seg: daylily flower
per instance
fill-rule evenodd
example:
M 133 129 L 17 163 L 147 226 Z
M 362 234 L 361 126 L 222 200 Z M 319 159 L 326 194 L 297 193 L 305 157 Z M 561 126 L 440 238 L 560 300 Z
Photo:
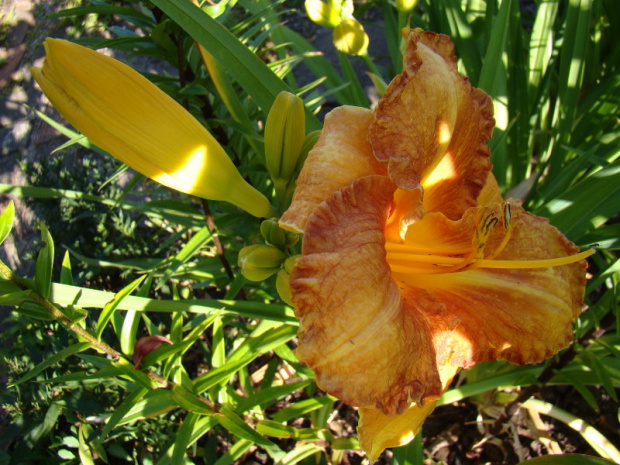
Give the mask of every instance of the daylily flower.
M 179 104 L 147 79 L 123 63 L 92 50 L 64 40 L 45 39 L 46 57 L 42 68 L 33 68 L 32 72 L 35 79 L 59 113 L 95 144 L 137 171 L 170 188 L 204 198 L 230 202 L 258 217 L 269 217 L 274 213 L 267 199 L 244 180 L 224 150 L 208 131 Z
M 544 219 L 525 212 L 518 200 L 503 201 L 492 173 L 487 144 L 494 124 L 491 99 L 458 73 L 449 37 L 419 30 L 408 30 L 403 73 L 394 79 L 374 111 L 348 106 L 338 108 L 326 116 L 323 134 L 309 155 L 299 177 L 292 205 L 281 219 L 281 226 L 304 234 L 303 253 L 290 275 L 291 296 L 300 325 L 297 356 L 315 371 L 318 386 L 360 410 L 360 446 L 374 459 L 385 449 L 410 442 L 457 371 L 483 361 L 502 360 L 520 364 L 540 362 L 566 346 L 572 337 L 572 321 L 582 311 L 587 257 Z

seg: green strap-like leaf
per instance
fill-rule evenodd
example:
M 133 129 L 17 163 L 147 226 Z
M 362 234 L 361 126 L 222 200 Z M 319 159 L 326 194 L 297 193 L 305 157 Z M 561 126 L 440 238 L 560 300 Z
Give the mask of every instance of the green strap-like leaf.
M 263 62 L 226 29 L 189 0 L 153 0 L 154 4 L 162 10 L 194 39 L 213 55 L 241 86 L 257 103 L 265 114 L 269 111 L 277 95 L 282 91 L 292 91 L 289 87 L 270 70 L 267 65 Z M 307 112 L 307 130 L 313 130 L 320 129 L 321 125 L 311 113 Z
M 119 305 L 121 301 L 138 287 L 146 277 L 146 275 L 144 275 L 135 280 L 120 291 L 116 293 L 113 299 L 107 303 L 105 305 L 98 320 L 96 330 L 96 337 L 100 338 L 106 325 Z
M 223 308 L 223 314 L 233 314 L 273 321 L 282 322 L 292 326 L 298 326 L 292 309 L 286 305 L 247 301 L 220 300 L 216 299 L 210 300 L 206 299 L 179 301 L 164 301 L 134 296 L 126 296 L 118 305 L 117 310 L 130 310 L 168 313 L 183 312 L 208 314 Z M 51 300 L 58 305 L 74 305 L 84 308 L 101 308 L 114 297 L 114 293 L 54 283 L 52 287 Z
M 39 227 L 41 231 L 41 237 L 45 245 L 39 254 L 35 266 L 35 288 L 40 295 L 45 299 L 49 299 L 51 290 L 52 274 L 54 258 L 54 243 L 50 233 L 46 226 L 42 223 L 40 223 Z
M 158 282 L 155 289 L 158 290 L 165 284 L 168 279 L 173 276 L 176 271 L 202 248 L 206 244 L 213 238 L 207 226 L 204 226 L 200 231 L 191 237 L 191 238 L 175 256 L 163 275 Z
M 225 428 L 233 434 L 239 437 L 253 442 L 260 445 L 274 447 L 274 443 L 264 437 L 253 429 L 230 408 L 224 405 L 219 412 L 223 415 L 217 417 L 218 422 Z
M 320 408 L 328 403 L 332 403 L 337 399 L 326 394 L 325 396 L 308 399 L 303 400 L 281 410 L 275 413 L 273 416 L 273 421 L 283 422 L 293 418 L 299 417 Z
M 618 212 L 618 205 L 620 205 L 620 164 L 615 164 L 598 171 L 559 195 L 557 198 L 537 209 L 534 213 L 549 218 L 554 226 L 563 231 L 566 236 L 573 241 L 577 241 L 587 233 L 599 226 Z
M 81 352 L 91 347 L 90 343 L 80 342 L 67 347 L 59 352 L 53 355 L 35 367 L 26 374 L 12 384 L 13 387 L 33 378 L 45 369 L 62 360 L 63 360 L 71 355 Z
M 15 209 L 14 202 L 11 200 L 5 209 L 0 216 L 0 245 L 4 242 L 10 233 L 12 229 L 15 217 Z
M 130 412 L 133 406 L 145 396 L 150 391 L 143 386 L 137 386 L 123 401 L 123 402 L 114 409 L 114 412 L 108 421 L 100 435 L 100 440 L 104 440 L 112 429 L 118 425 Z
M 190 412 L 184 419 L 182 424 L 176 432 L 171 462 L 174 464 L 183 464 L 186 457 L 186 451 L 191 440 L 192 433 L 196 428 L 200 415 Z

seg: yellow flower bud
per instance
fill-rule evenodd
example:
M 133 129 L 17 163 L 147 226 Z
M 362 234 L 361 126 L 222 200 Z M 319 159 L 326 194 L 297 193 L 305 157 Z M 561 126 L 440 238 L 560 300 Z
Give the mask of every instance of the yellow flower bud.
M 309 18 L 314 22 L 323 27 L 334 28 L 341 22 L 342 8 L 342 1 L 336 0 L 329 0 L 325 2 L 321 0 L 305 0 L 305 8 Z
M 290 274 L 292 269 L 295 265 L 300 257 L 300 255 L 296 255 L 288 258 L 284 263 L 284 268 L 278 272 L 276 280 L 276 288 L 281 299 L 286 303 L 292 306 L 293 305 L 292 300 L 290 286 Z
M 272 275 L 280 270 L 280 266 L 286 260 L 286 253 L 274 246 L 261 244 L 257 244 L 242 248 L 238 257 L 238 264 L 241 270 L 241 274 L 249 280 L 254 281 L 262 281 L 268 278 Z
M 408 13 L 414 10 L 419 0 L 396 0 L 396 7 L 399 13 L 404 14 Z
M 288 273 L 290 274 L 293 268 L 297 263 L 301 256 L 300 254 L 297 254 L 286 259 L 284 263 L 284 270 Z
M 84 47 L 63 40 L 47 39 L 45 43 L 46 57 L 42 68 L 32 68 L 33 76 L 56 109 L 74 126 L 95 144 L 137 171 L 170 188 L 204 198 L 230 202 L 258 217 L 270 217 L 273 212 L 268 200 L 244 180 L 224 150 L 208 131 L 180 105 L 147 79 L 123 63 Z
M 369 43 L 369 38 L 360 22 L 351 17 L 345 19 L 334 29 L 333 36 L 333 40 L 335 47 L 340 51 L 352 55 L 366 55 Z
M 266 162 L 269 173 L 274 183 L 278 199 L 282 199 L 290 179 L 295 173 L 298 161 L 305 138 L 305 117 L 303 100 L 289 92 L 283 91 L 277 96 L 266 120 L 264 137 Z

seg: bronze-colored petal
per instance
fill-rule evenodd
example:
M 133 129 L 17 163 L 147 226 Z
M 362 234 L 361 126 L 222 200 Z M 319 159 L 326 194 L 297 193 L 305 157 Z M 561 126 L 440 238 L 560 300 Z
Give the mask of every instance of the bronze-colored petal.
M 459 320 L 459 324 L 446 334 L 444 324 L 431 328 L 432 334 L 443 337 L 443 343 L 435 345 L 438 365 L 449 363 L 463 368 L 485 360 L 503 359 L 518 364 L 539 362 L 565 347 L 572 338 L 572 321 L 582 311 L 586 265 L 584 260 L 566 265 L 541 268 L 528 268 L 528 260 L 551 259 L 573 255 L 579 250 L 545 219 L 524 212 L 517 200 L 512 206 L 512 230 L 509 241 L 496 257 L 473 262 L 461 271 L 438 273 L 403 273 L 391 260 L 393 279 L 403 283 L 402 293 L 405 302 L 421 311 L 429 311 L 424 301 L 430 298 L 442 303 L 445 313 Z M 441 235 L 460 237 L 479 209 L 474 208 L 467 211 L 462 221 L 454 222 L 445 221 L 442 225 L 435 217 Z M 492 256 L 495 249 L 500 246 L 505 232 L 502 224 L 498 224 L 487 241 L 485 254 Z
M 349 106 L 342 106 L 332 111 L 326 116 L 324 128 L 319 140 L 308 156 L 297 181 L 297 185 L 290 208 L 284 213 L 280 221 L 282 227 L 297 232 L 303 232 L 307 220 L 321 202 L 325 200 L 337 190 L 347 186 L 355 180 L 371 174 L 385 174 L 385 166 L 375 159 L 368 141 L 367 131 L 373 117 L 370 110 Z
M 351 405 L 376 407 L 385 414 L 402 413 L 412 402 L 439 395 L 442 387 L 437 369 L 429 319 L 424 312 L 410 312 L 406 303 L 402 303 L 398 287 L 392 279 L 385 256 L 383 228 L 390 211 L 395 187 L 385 176 L 368 176 L 337 192 L 318 206 L 306 225 L 303 254 L 291 275 L 291 286 L 297 317 L 300 323 L 298 357 L 316 372 L 318 386 Z M 441 312 L 440 303 L 427 301 L 428 306 L 436 307 L 435 312 Z
M 503 200 L 499 187 L 495 178 L 492 172 L 489 172 L 485 183 L 477 198 L 477 204 L 481 206 L 487 205 L 493 203 L 501 203 Z
M 453 220 L 459 218 L 466 208 L 473 206 L 491 168 L 486 140 L 490 138 L 494 123 L 490 98 L 481 90 L 472 88 L 468 80 L 458 74 L 452 44 L 448 36 L 418 30 L 409 30 L 407 48 L 405 52 L 403 73 L 393 80 L 376 108 L 375 119 L 369 130 L 371 144 L 377 158 L 388 163 L 389 176 L 401 188 L 414 189 L 422 185 L 425 191 L 425 211 L 441 211 Z

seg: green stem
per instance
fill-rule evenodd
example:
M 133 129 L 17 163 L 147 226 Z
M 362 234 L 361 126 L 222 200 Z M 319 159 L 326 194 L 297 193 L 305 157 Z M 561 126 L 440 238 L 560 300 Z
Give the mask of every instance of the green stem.
M 366 54 L 361 55 L 361 57 L 365 64 L 368 70 L 379 77 L 381 77 L 381 73 L 380 72 L 374 63 L 372 59 L 368 53 L 364 53 Z
M 30 291 L 29 297 L 48 312 L 67 329 L 92 345 L 97 350 L 105 354 L 114 359 L 120 359 L 125 357 L 106 343 L 95 336 L 87 330 L 76 324 L 56 306 L 36 292 L 27 281 L 19 277 L 0 259 L 0 274 L 4 279 L 9 280 L 15 284 L 21 289 Z M 171 388 L 172 384 L 160 376 L 153 372 L 147 371 L 146 375 L 164 387 Z

